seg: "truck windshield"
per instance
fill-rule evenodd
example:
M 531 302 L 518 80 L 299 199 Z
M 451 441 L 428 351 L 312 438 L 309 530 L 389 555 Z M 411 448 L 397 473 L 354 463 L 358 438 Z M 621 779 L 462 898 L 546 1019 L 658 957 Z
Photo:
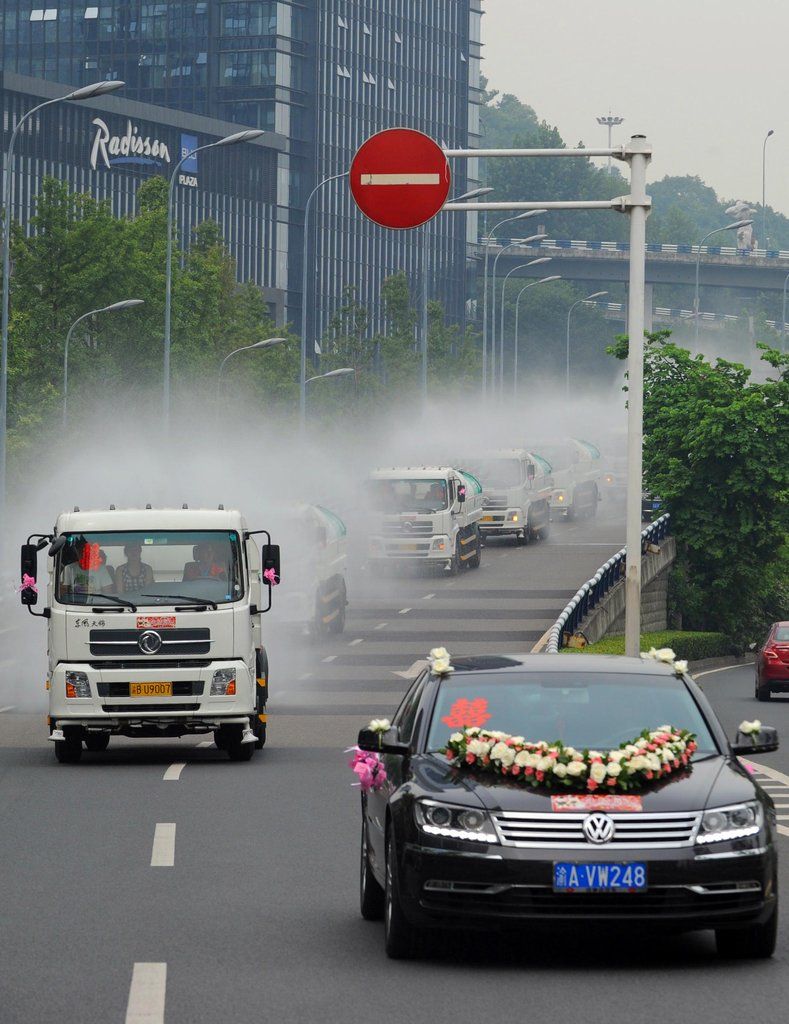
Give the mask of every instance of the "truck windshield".
M 235 531 L 167 531 L 139 532 L 123 531 L 119 532 L 93 532 L 67 535 L 66 544 L 57 557 L 56 572 L 56 598 L 60 603 L 82 605 L 100 603 L 103 595 L 116 595 L 138 606 L 173 605 L 181 599 L 202 598 L 218 604 L 239 600 L 244 591 L 239 538 Z
M 428 513 L 448 509 L 448 485 L 444 479 L 398 479 L 374 480 L 369 482 L 369 495 L 372 508 L 382 512 L 415 512 Z
M 473 470 L 482 483 L 484 487 L 500 487 L 507 488 L 520 486 L 524 479 L 521 460 L 510 458 L 500 458 L 481 461 L 473 466 Z

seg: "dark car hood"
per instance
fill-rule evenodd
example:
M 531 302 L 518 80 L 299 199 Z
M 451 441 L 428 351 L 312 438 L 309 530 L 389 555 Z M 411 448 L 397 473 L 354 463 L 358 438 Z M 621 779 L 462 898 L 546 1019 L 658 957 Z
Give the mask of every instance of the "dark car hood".
M 460 804 L 481 802 L 489 811 L 551 811 L 551 793 L 503 780 L 496 776 L 454 768 L 447 764 L 440 755 L 425 755 L 412 760 L 412 784 L 425 796 Z M 736 762 L 722 756 L 714 756 L 694 763 L 690 771 L 680 773 L 638 794 L 642 801 L 642 809 L 647 812 L 672 812 L 701 809 L 753 800 L 756 794 L 756 787 L 746 771 Z M 571 790 L 555 790 L 554 794 L 569 793 Z

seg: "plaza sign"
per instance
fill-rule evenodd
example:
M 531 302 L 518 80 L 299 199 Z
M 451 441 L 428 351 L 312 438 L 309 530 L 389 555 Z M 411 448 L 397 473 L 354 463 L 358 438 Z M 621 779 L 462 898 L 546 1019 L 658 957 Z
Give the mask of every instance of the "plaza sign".
M 95 171 L 100 162 L 108 169 L 114 165 L 127 164 L 159 165 L 171 162 L 170 152 L 166 143 L 149 136 L 140 136 L 138 127 L 128 120 L 125 135 L 111 135 L 109 127 L 103 119 L 98 117 L 93 119 L 92 124 L 96 129 L 91 149 L 90 164 Z

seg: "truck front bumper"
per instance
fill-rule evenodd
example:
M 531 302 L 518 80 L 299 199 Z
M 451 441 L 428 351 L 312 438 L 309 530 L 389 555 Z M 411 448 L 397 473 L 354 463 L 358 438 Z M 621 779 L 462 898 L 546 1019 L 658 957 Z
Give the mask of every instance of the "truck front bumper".
M 369 563 L 383 563 L 395 561 L 423 561 L 446 564 L 452 560 L 452 545 L 449 537 L 445 535 L 434 535 L 409 538 L 400 538 L 380 537 L 372 538 L 369 545 L 368 558 Z
M 505 510 L 486 511 L 479 521 L 479 530 L 484 535 L 507 535 L 520 534 L 527 526 L 527 516 L 521 508 L 510 508 Z

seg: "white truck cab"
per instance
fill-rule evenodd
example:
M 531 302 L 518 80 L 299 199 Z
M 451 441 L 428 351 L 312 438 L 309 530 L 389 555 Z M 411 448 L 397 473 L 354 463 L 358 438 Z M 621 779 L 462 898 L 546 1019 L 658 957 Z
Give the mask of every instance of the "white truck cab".
M 569 519 L 588 518 L 596 515 L 598 502 L 601 496 L 602 463 L 600 450 L 593 443 L 573 438 L 556 443 L 549 443 L 539 446 L 540 453 L 550 465 L 554 483 L 550 504 L 552 515 Z
M 481 556 L 481 543 L 479 531 L 483 496 L 481 483 L 469 472 L 449 467 L 398 467 L 373 471 L 367 485 L 372 527 L 368 551 L 368 563 L 374 566 L 408 562 L 439 565 L 456 574 L 463 567 L 478 568 Z
M 20 598 L 31 613 L 47 619 L 48 651 L 49 728 L 59 762 L 79 761 L 84 743 L 88 750 L 105 750 L 112 736 L 159 737 L 212 732 L 217 746 L 234 760 L 245 761 L 265 742 L 268 666 L 261 635 L 261 615 L 271 607 L 271 586 L 279 580 L 279 550 L 266 531 L 262 556 L 240 511 L 219 509 L 111 509 L 62 513 L 52 534 L 33 534 L 22 548 Z M 37 553 L 49 546 L 45 607 L 38 613 Z
M 553 484 L 549 466 L 544 459 L 525 449 L 513 448 L 489 451 L 468 460 L 468 464 L 483 486 L 483 513 L 480 520 L 480 529 L 484 537 L 493 536 L 512 536 L 520 545 L 536 538 L 546 538 L 550 528 L 550 501 Z

